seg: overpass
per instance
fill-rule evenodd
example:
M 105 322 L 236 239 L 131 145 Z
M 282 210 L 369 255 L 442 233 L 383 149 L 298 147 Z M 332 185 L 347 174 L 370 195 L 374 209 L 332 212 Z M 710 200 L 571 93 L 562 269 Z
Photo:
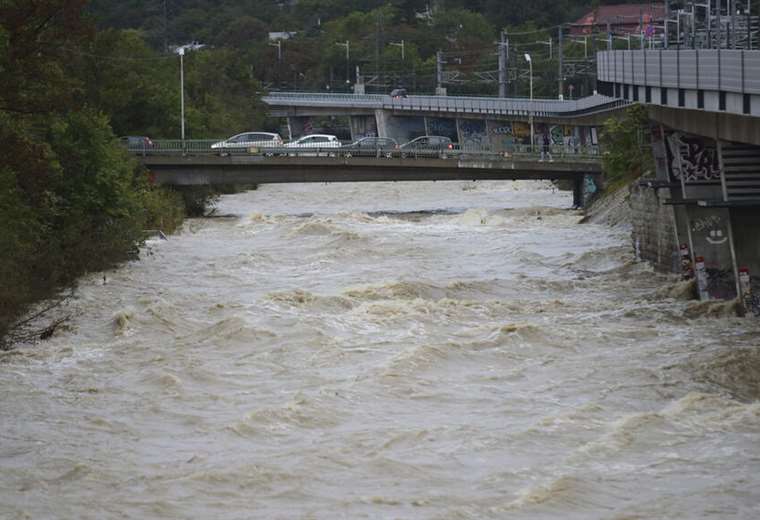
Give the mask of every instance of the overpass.
M 566 144 L 572 137 L 583 145 L 597 145 L 596 129 L 613 113 L 631 102 L 602 94 L 572 100 L 445 96 L 412 96 L 401 98 L 378 94 L 347 94 L 295 92 L 272 92 L 262 98 L 272 117 L 287 118 L 290 139 L 310 133 L 318 126 L 320 118 L 339 117 L 347 119 L 352 140 L 367 136 L 391 137 L 402 143 L 420 135 L 444 135 L 465 146 L 478 146 L 496 150 L 509 150 L 514 144 L 530 144 L 532 131 L 538 143 L 545 135 L 550 135 L 554 144 Z
M 155 183 L 178 186 L 322 182 L 363 182 L 481 180 L 568 180 L 573 186 L 574 206 L 582 207 L 589 193 L 595 192 L 601 172 L 600 156 L 556 149 L 552 161 L 541 161 L 538 154 L 523 149 L 510 154 L 462 149 L 444 152 L 425 150 L 410 153 L 395 151 L 367 155 L 345 154 L 334 148 L 317 149 L 269 148 L 260 150 L 228 149 L 222 154 L 209 146 L 215 141 L 154 141 L 154 148 L 133 147 L 129 149 L 151 173 Z

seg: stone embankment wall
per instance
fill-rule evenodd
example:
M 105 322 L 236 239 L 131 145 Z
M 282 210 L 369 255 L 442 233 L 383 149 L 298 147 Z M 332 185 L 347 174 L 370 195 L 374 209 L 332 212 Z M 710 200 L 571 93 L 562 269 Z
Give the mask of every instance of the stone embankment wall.
M 665 193 L 669 190 L 657 190 L 634 183 L 629 187 L 633 245 L 638 257 L 649 262 L 660 272 L 680 272 L 680 254 L 675 227 L 674 206 L 661 204 L 659 193 Z
M 674 207 L 660 204 L 658 190 L 638 185 L 638 181 L 613 193 L 608 193 L 596 200 L 587 210 L 587 222 L 617 226 L 630 226 L 632 245 L 638 259 L 650 262 L 659 272 L 680 272 L 680 254 L 675 232 Z M 668 190 L 660 190 L 662 194 Z

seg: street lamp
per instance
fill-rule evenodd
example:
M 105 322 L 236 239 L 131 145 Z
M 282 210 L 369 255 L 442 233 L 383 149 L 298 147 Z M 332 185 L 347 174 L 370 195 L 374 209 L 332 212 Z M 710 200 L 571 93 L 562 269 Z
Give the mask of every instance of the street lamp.
M 180 57 L 180 79 L 181 101 L 181 137 L 183 148 L 184 150 L 185 132 L 185 123 L 184 90 L 184 69 L 183 60 L 185 48 L 181 47 L 177 51 Z
M 530 132 L 531 148 L 531 152 L 533 152 L 534 144 L 534 131 L 533 112 L 532 108 L 533 94 L 533 83 L 532 62 L 531 55 L 525 52 L 524 57 L 529 65 L 529 84 L 530 94 L 531 108 L 529 112 Z

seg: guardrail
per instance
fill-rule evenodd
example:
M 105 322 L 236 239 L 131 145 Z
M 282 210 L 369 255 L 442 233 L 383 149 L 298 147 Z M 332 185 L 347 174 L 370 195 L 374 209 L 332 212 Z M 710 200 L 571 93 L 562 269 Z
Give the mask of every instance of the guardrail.
M 382 159 L 433 158 L 468 160 L 535 159 L 551 155 L 553 160 L 561 159 L 577 161 L 600 161 L 600 151 L 597 145 L 578 146 L 557 144 L 551 145 L 547 149 L 540 145 L 530 145 L 516 144 L 499 150 L 488 147 L 468 145 L 456 145 L 451 149 L 444 148 L 414 149 L 360 149 L 346 145 L 342 147 L 318 148 L 261 147 L 257 148 L 211 148 L 218 140 L 154 140 L 151 146 L 139 145 L 126 145 L 127 151 L 137 156 L 170 155 L 194 156 L 199 155 L 284 157 L 338 157 L 347 158 L 358 157 Z
M 271 92 L 261 99 L 270 106 L 304 107 L 384 109 L 402 111 L 448 112 L 462 114 L 535 116 L 536 117 L 559 117 L 614 108 L 627 104 L 624 100 L 599 94 L 572 100 L 512 98 L 449 96 L 410 96 L 403 98 L 377 94 L 336 94 L 297 92 Z

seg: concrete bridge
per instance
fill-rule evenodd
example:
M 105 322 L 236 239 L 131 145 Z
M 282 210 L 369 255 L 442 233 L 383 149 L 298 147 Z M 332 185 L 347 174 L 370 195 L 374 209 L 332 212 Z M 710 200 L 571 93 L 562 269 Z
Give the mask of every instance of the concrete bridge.
M 552 161 L 541 161 L 538 153 L 520 152 L 507 155 L 485 151 L 448 150 L 444 156 L 439 152 L 423 151 L 404 157 L 397 151 L 384 153 L 380 156 L 359 156 L 340 153 L 340 149 L 295 149 L 291 148 L 255 150 L 226 150 L 222 156 L 217 150 L 201 149 L 196 145 L 182 151 L 179 142 L 171 142 L 172 146 L 160 141 L 155 141 L 155 150 L 131 149 L 138 159 L 150 172 L 155 183 L 181 186 L 200 185 L 331 182 L 491 180 L 565 180 L 573 185 L 575 207 L 582 207 L 588 194 L 596 190 L 601 173 L 600 156 L 556 151 Z
M 400 98 L 377 94 L 332 94 L 297 92 L 272 92 L 261 99 L 269 108 L 270 115 L 287 119 L 290 140 L 309 133 L 318 128 L 320 119 L 328 117 L 345 119 L 353 140 L 366 136 L 391 137 L 402 143 L 420 135 L 443 135 L 465 146 L 478 146 L 496 150 L 507 150 L 515 144 L 529 144 L 533 133 L 535 142 L 540 142 L 544 135 L 550 135 L 555 145 L 572 139 L 584 145 L 597 145 L 596 129 L 613 113 L 631 102 L 601 94 L 573 100 L 444 96 L 412 96 Z

